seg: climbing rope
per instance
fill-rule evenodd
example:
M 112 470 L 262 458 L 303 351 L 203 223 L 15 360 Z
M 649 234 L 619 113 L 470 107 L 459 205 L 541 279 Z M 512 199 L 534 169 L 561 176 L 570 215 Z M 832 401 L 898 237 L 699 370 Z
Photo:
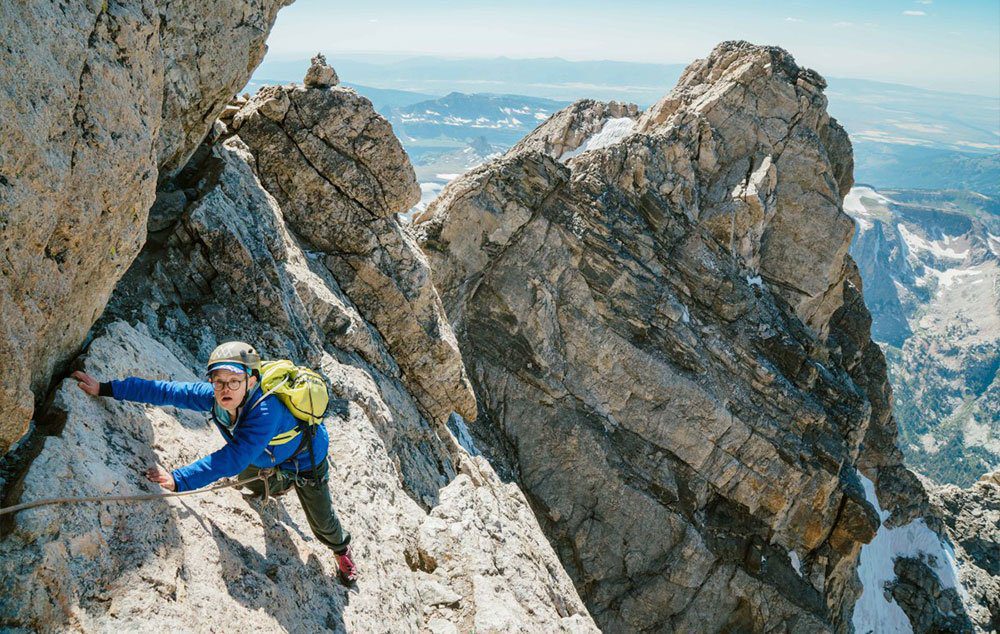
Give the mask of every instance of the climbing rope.
M 265 489 L 263 499 L 266 502 L 270 496 L 269 476 L 273 473 L 271 469 L 262 469 L 256 476 L 238 481 L 220 483 L 211 487 L 182 492 L 173 492 L 154 494 L 105 496 L 70 497 L 41 499 L 4 508 L 0 508 L 0 515 L 16 512 L 27 509 L 46 505 L 94 502 L 118 502 L 147 501 L 165 498 L 180 497 L 210 492 L 221 489 L 241 486 L 259 480 L 263 480 Z

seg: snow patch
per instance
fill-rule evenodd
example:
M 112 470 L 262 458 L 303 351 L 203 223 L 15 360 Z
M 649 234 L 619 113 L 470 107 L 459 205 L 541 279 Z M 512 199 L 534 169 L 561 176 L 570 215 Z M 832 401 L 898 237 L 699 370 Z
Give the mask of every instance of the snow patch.
M 789 552 L 789 558 L 792 566 L 796 573 L 800 576 L 802 576 L 801 567 L 801 562 L 799 557 L 796 551 L 793 550 Z
M 989 248 L 993 255 L 1000 257 L 1000 237 L 996 236 L 992 234 L 987 234 L 987 240 Z
M 611 118 L 605 121 L 600 131 L 587 138 L 582 144 L 575 149 L 564 153 L 558 158 L 563 162 L 584 152 L 609 146 L 628 136 L 635 129 L 636 120 L 626 117 L 620 118 Z
M 923 555 L 928 564 L 935 572 L 943 588 L 956 588 L 964 600 L 967 596 L 958 581 L 957 566 L 952 548 L 927 526 L 922 518 L 899 527 L 889 528 L 883 523 L 891 513 L 880 508 L 873 483 L 866 477 L 859 473 L 867 500 L 875 507 L 882 522 L 873 540 L 862 548 L 857 572 L 863 587 L 862 594 L 855 605 L 852 620 L 855 631 L 859 633 L 876 632 L 880 634 L 907 634 L 912 632 L 910 621 L 899 605 L 890 598 L 886 598 L 885 585 L 895 579 L 894 562 L 897 558 L 917 558 Z
M 954 285 L 963 278 L 980 276 L 984 272 L 977 270 L 967 270 L 958 268 L 941 271 L 928 267 L 927 270 L 937 277 L 938 283 L 941 288 L 946 288 Z M 973 283 L 979 280 L 974 280 L 968 283 Z
M 860 216 L 872 216 L 863 203 L 861 198 L 867 198 L 876 200 L 880 204 L 887 205 L 893 201 L 885 196 L 866 186 L 852 187 L 844 199 L 843 206 L 845 212 L 855 217 Z
M 450 182 L 452 180 L 458 178 L 461 174 L 445 173 L 435 174 L 435 177 L 442 180 Z
M 855 216 L 854 219 L 858 224 L 861 232 L 865 232 L 869 230 L 874 226 L 873 223 L 863 217 L 859 216 Z
M 763 289 L 763 282 L 761 276 L 757 275 L 752 277 L 748 275 L 746 277 L 746 281 L 749 286 L 756 286 Z
M 937 257 L 941 258 L 957 260 L 964 260 L 968 251 L 959 252 L 949 248 L 953 239 L 946 240 L 942 242 L 936 241 L 929 241 L 908 230 L 902 223 L 898 225 L 899 232 L 911 253 L 917 253 L 923 251 L 928 252 Z

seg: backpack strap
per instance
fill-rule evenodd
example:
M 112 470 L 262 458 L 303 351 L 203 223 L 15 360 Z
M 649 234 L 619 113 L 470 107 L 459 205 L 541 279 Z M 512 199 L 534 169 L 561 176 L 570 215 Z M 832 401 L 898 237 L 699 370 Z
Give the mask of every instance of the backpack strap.
M 272 394 L 283 385 L 287 380 L 287 376 L 269 390 L 265 392 L 251 405 L 240 411 L 237 421 L 233 424 L 232 430 L 238 425 L 239 421 L 246 413 L 255 408 L 266 398 Z M 281 433 L 272 438 L 267 447 L 281 445 L 291 441 L 302 432 L 298 424 L 292 429 Z M 211 411 L 211 417 L 213 421 L 226 438 L 229 443 L 233 442 L 234 438 L 232 431 L 220 422 L 216 416 L 214 405 Z M 296 454 L 301 451 L 297 449 Z M 266 450 L 270 453 L 269 449 Z
M 275 385 L 270 389 L 262 393 L 262 396 L 258 399 L 249 407 L 247 411 L 254 408 L 262 402 L 265 398 L 269 396 L 276 391 L 286 383 L 288 379 L 287 374 L 282 380 Z
M 268 446 L 274 446 L 286 444 L 292 440 L 301 433 L 298 423 L 295 428 L 279 434 L 274 437 L 269 441 Z M 282 380 L 273 386 L 268 391 L 262 393 L 261 397 L 257 399 L 249 409 L 252 409 L 260 404 L 267 397 L 274 393 L 288 381 L 287 374 Z
M 280 436 L 292 435 L 278 444 L 283 444 L 289 441 L 297 435 L 302 435 L 299 445 L 293 453 L 283 461 L 283 464 L 294 459 L 299 455 L 307 448 L 310 455 L 311 469 L 310 473 L 314 473 L 316 468 L 313 446 L 313 442 L 315 437 L 314 425 L 300 419 L 296 419 L 296 427 Z M 275 437 L 271 442 L 274 444 Z

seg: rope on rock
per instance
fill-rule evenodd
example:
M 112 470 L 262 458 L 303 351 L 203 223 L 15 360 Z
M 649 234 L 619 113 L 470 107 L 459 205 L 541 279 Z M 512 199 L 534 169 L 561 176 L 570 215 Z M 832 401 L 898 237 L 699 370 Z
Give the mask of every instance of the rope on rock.
M 272 472 L 272 469 L 263 469 L 253 477 L 238 481 L 229 481 L 205 488 L 182 492 L 173 492 L 154 494 L 106 496 L 69 497 L 43 499 L 16 505 L 0 509 L 0 515 L 16 512 L 27 509 L 46 505 L 94 502 L 120 502 L 147 501 L 165 498 L 180 497 L 210 492 L 221 489 L 241 486 L 259 480 L 264 480 L 265 491 L 264 500 L 266 501 L 269 496 L 269 486 L 268 479 Z

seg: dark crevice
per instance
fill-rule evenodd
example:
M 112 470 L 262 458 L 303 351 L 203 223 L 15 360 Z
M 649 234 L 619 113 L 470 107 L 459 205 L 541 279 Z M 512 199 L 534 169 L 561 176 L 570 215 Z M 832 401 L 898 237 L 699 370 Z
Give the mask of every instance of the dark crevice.
M 55 404 L 55 395 L 62 382 L 72 370 L 81 369 L 79 356 L 63 364 L 54 372 L 42 399 L 36 400 L 34 418 L 26 435 L 20 439 L 14 448 L 0 458 L 0 506 L 7 507 L 18 504 L 23 491 L 24 480 L 33 462 L 43 450 L 46 438 L 61 435 L 67 420 L 67 412 Z M 0 538 L 8 537 L 15 527 L 15 514 L 0 515 Z M 90 336 L 83 346 L 89 344 Z

